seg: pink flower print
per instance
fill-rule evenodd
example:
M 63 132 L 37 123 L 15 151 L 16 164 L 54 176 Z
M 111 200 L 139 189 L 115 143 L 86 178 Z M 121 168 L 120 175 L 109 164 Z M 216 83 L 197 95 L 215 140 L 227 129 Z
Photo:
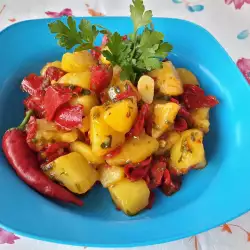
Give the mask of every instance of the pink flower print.
M 250 59 L 242 58 L 237 61 L 237 65 L 240 70 L 250 85 Z
M 250 0 L 225 0 L 225 3 L 229 5 L 229 4 L 234 3 L 236 9 L 241 9 L 241 7 L 245 4 L 243 3 L 247 3 L 250 4 Z
M 14 244 L 15 242 L 15 240 L 21 239 L 20 238 L 12 233 L 6 231 L 1 228 L 0 229 L 0 244 Z
M 60 12 L 56 12 L 48 11 L 44 13 L 50 17 L 56 18 L 64 16 L 72 16 L 73 14 L 71 9 L 67 8 L 64 9 Z

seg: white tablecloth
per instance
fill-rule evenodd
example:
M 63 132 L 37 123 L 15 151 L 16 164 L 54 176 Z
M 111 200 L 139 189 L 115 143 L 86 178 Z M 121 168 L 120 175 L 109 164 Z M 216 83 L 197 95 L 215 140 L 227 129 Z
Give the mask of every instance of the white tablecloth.
M 154 16 L 172 17 L 184 19 L 194 22 L 204 27 L 213 34 L 224 47 L 235 61 L 250 84 L 250 0 L 145 0 L 146 7 L 153 10 Z M 13 23 L 28 19 L 42 18 L 47 17 L 55 17 L 63 15 L 85 16 L 92 15 L 128 15 L 130 0 L 62 0 L 58 1 L 52 0 L 0 0 L 0 30 Z M 144 247 L 137 247 L 137 249 L 154 250 L 160 249 L 169 250 L 241 250 L 250 249 L 250 212 L 227 224 L 204 233 L 186 239 L 160 245 Z M 83 247 L 74 247 L 44 242 L 19 236 L 5 231 L 0 228 L 0 250 L 54 250 L 58 249 L 63 250 L 83 250 Z

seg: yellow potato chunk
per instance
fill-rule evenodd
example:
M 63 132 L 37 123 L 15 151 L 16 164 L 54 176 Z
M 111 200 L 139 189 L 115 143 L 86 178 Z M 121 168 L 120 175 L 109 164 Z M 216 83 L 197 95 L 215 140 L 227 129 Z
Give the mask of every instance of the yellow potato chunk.
M 154 82 L 153 78 L 150 77 L 146 75 L 142 75 L 144 76 L 141 76 L 138 82 L 137 89 L 138 87 L 138 91 L 141 96 L 142 99 L 145 103 L 150 104 L 153 102 L 154 94 Z
M 118 182 L 122 179 L 123 179 L 125 175 L 124 174 L 124 169 L 123 167 L 115 166 L 105 167 L 107 166 L 102 166 L 98 169 L 99 171 L 99 175 L 100 181 L 104 188 L 106 188 L 112 185 L 113 185 Z
M 209 119 L 209 112 L 210 108 L 197 108 L 199 109 L 192 110 L 191 113 L 192 118 L 193 122 L 193 127 L 199 129 L 205 133 L 208 133 L 209 131 L 210 124 Z
M 199 85 L 199 83 L 196 77 L 193 73 L 188 70 L 184 68 L 178 68 L 176 69 L 178 74 L 180 78 L 182 83 L 184 84 L 188 84 Z
M 124 213 L 131 216 L 136 214 L 145 208 L 148 204 L 150 192 L 146 183 L 143 179 L 138 181 L 132 182 L 127 179 L 124 179 L 114 185 L 109 187 L 109 191 L 113 200 L 117 207 L 121 209 Z
M 110 61 L 107 60 L 106 57 L 101 54 L 100 59 L 101 63 L 103 64 L 110 65 Z M 107 50 L 109 50 L 107 46 L 105 46 L 102 50 L 102 51 Z
M 61 62 L 59 61 L 55 61 L 53 62 L 47 63 L 42 69 L 40 72 L 40 73 L 43 77 L 45 73 L 48 68 L 49 67 L 53 67 L 51 66 L 61 69 Z
M 99 105 L 99 102 L 95 94 L 91 93 L 90 95 L 83 95 L 71 98 L 70 104 L 75 105 L 79 104 L 83 106 L 83 114 L 86 116 L 90 114 L 90 111 L 92 107 Z
M 89 116 L 85 116 L 82 120 L 82 126 L 78 129 L 83 133 L 84 133 L 88 131 L 89 131 L 90 127 L 90 116 L 88 115 Z
M 74 193 L 81 194 L 86 193 L 95 183 L 98 179 L 98 172 L 92 167 L 88 163 L 81 154 L 74 152 L 65 155 L 60 157 L 43 167 L 45 174 L 59 182 L 72 192 Z
M 171 131 L 169 132 L 168 133 L 166 139 L 162 140 L 159 140 L 159 148 L 155 153 L 155 155 L 163 155 L 167 152 L 170 151 L 170 150 L 173 146 L 180 138 L 180 133 L 179 133 L 175 131 Z
M 134 98 L 128 98 L 111 104 L 105 107 L 104 117 L 104 121 L 111 127 L 116 131 L 123 133 L 127 133 L 131 128 L 137 116 L 138 111 L 136 99 Z
M 90 116 L 90 139 L 93 153 L 97 155 L 102 156 L 106 154 L 124 143 L 125 139 L 125 134 L 116 131 L 107 124 L 104 120 L 104 107 L 102 106 L 96 106 L 91 109 Z
M 90 81 L 91 73 L 88 71 L 84 72 L 72 73 L 68 73 L 63 76 L 59 79 L 57 83 L 64 85 L 71 85 L 78 86 L 84 89 L 89 89 L 90 87 Z
M 107 159 L 107 163 L 110 165 L 123 165 L 129 162 L 133 163 L 137 163 L 142 161 L 146 159 L 158 150 L 159 144 L 157 140 L 155 138 L 151 137 L 146 134 L 141 134 L 140 136 L 135 138 L 135 137 L 131 138 L 125 142 L 121 149 L 121 152 L 117 155 L 109 159 Z
M 178 112 L 181 106 L 173 102 L 167 102 L 169 103 L 157 104 L 154 106 L 153 119 L 153 124 L 152 135 L 154 138 L 158 138 L 159 137 L 173 125 L 175 119 Z
M 77 152 L 81 154 L 89 163 L 94 164 L 101 164 L 105 162 L 104 160 L 105 159 L 100 156 L 95 155 L 92 151 L 91 146 L 88 145 L 80 141 L 76 141 L 70 144 L 70 150 L 73 152 Z
M 154 78 L 156 78 L 156 86 L 162 94 L 166 95 L 175 96 L 181 95 L 183 92 L 183 86 L 181 81 L 173 65 L 170 61 L 165 61 L 167 62 L 163 62 L 163 67 L 160 69 L 156 69 L 148 73 L 148 75 Z
M 187 173 L 191 166 L 192 167 L 198 165 L 196 164 L 204 163 L 205 161 L 205 154 L 203 144 L 203 134 L 200 130 L 196 129 L 190 129 L 181 133 L 181 137 L 172 148 L 170 152 L 170 166 L 176 170 L 178 174 L 183 174 Z
M 70 53 L 68 52 L 63 55 L 62 60 L 62 69 L 67 72 L 75 73 L 76 72 L 80 72 L 89 71 L 90 67 L 96 65 L 96 62 L 90 53 L 86 50 L 83 50 L 85 51 Z

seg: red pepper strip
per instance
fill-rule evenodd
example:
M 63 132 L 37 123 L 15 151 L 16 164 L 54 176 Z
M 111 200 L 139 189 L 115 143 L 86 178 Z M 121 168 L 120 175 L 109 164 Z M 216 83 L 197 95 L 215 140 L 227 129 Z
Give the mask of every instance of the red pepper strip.
M 213 107 L 219 103 L 217 99 L 213 96 L 205 96 L 205 94 L 203 90 L 199 87 L 195 85 L 185 84 L 184 87 L 183 99 L 185 106 L 189 109 L 201 108 L 206 107 Z
M 120 153 L 121 151 L 121 146 L 118 146 L 118 147 L 111 151 L 107 154 L 104 156 L 105 161 L 106 160 L 114 157 Z
M 149 105 L 147 104 L 143 104 L 138 115 L 134 124 L 130 131 L 128 133 L 128 138 L 135 136 L 138 136 L 143 132 L 144 128 L 145 119 L 148 115 L 149 109 Z
M 148 204 L 146 208 L 149 209 L 151 209 L 155 200 L 155 195 L 153 191 L 151 189 L 150 192 L 149 200 Z
M 42 95 L 44 91 L 44 82 L 45 82 L 43 77 L 42 76 L 38 76 L 35 74 L 31 74 L 24 78 L 21 84 L 23 90 L 29 94 L 33 96 L 35 96 Z
M 57 143 L 48 144 L 45 150 L 46 155 L 48 155 L 56 152 L 60 149 L 64 149 L 64 148 L 68 149 L 69 147 L 69 143 L 65 142 L 55 142 Z
M 50 86 L 47 90 L 44 99 L 44 103 L 46 114 L 46 119 L 50 122 L 53 118 L 55 114 L 57 109 L 63 104 L 64 104 L 70 100 L 72 96 L 72 93 L 66 93 L 57 88 Z
M 35 141 L 35 138 L 37 130 L 37 125 L 36 118 L 33 116 L 31 116 L 28 123 L 27 122 L 26 129 L 26 141 L 29 147 L 34 151 L 40 151 L 37 149 L 34 139 Z
M 182 117 L 177 117 L 174 123 L 174 130 L 178 132 L 180 132 L 184 131 L 188 129 L 188 125 L 185 119 L 181 118 Z
M 170 102 L 175 102 L 173 103 L 179 104 L 179 101 L 176 99 L 172 97 L 170 98 Z
M 100 96 L 101 103 L 103 104 L 110 100 L 107 90 L 108 89 L 104 89 L 100 94 L 99 96 Z
M 112 68 L 104 65 L 96 65 L 98 66 L 93 66 L 91 69 L 91 70 L 90 89 L 93 91 L 98 94 L 102 91 L 108 86 L 112 79 L 113 71 L 112 73 Z
M 162 161 L 155 161 L 152 166 L 149 172 L 150 182 L 150 184 L 148 185 L 150 189 L 154 189 L 160 186 L 162 182 L 162 177 L 163 179 L 164 172 L 167 166 L 167 163 Z
M 67 105 L 59 108 L 56 113 L 54 118 L 54 122 L 62 129 L 67 130 L 71 130 L 80 126 L 81 126 L 82 122 L 83 112 L 83 108 L 81 105 L 69 106 L 71 105 Z
M 127 90 L 121 93 L 119 93 L 117 94 L 115 99 L 118 101 L 121 100 L 131 97 L 136 97 L 138 101 L 138 94 L 134 91 L 130 85 L 127 85 Z
M 59 68 L 52 66 L 50 66 L 50 68 L 49 66 L 45 72 L 45 75 L 44 75 L 46 79 L 49 79 L 50 83 L 53 79 L 53 81 L 57 81 L 63 76 L 67 73 L 66 72 Z
M 44 195 L 53 198 L 66 202 L 70 202 L 75 204 L 79 206 L 83 206 L 83 202 L 71 193 L 59 185 L 55 183 L 47 177 L 44 173 L 40 171 L 38 161 L 35 153 L 32 152 L 26 142 L 26 135 L 23 131 L 24 128 L 29 119 L 32 112 L 28 111 L 26 116 L 24 120 L 20 126 L 6 131 L 3 137 L 2 143 L 2 147 L 5 155 L 8 161 L 15 171 L 18 176 L 27 184 L 32 188 Z
M 162 184 L 161 187 L 162 190 L 165 195 L 170 196 L 180 190 L 180 189 L 182 182 L 182 177 L 180 176 L 175 175 L 172 173 L 167 169 L 166 169 L 164 173 L 164 179 Z
M 28 96 L 23 102 L 27 110 L 33 110 L 36 116 L 40 118 L 44 118 L 45 114 L 44 97 L 42 96 Z
M 96 59 L 96 60 L 100 60 L 99 59 L 101 55 L 101 48 L 99 46 L 95 46 L 94 49 L 91 50 L 91 53 L 92 57 Z

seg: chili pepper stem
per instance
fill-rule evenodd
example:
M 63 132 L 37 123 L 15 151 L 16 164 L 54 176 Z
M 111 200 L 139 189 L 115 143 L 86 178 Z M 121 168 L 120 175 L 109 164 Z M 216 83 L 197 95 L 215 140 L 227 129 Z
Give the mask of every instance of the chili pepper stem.
M 17 128 L 17 129 L 24 130 L 26 125 L 29 121 L 29 120 L 33 113 L 33 110 L 28 110 L 26 113 L 26 114 L 22 122 Z

